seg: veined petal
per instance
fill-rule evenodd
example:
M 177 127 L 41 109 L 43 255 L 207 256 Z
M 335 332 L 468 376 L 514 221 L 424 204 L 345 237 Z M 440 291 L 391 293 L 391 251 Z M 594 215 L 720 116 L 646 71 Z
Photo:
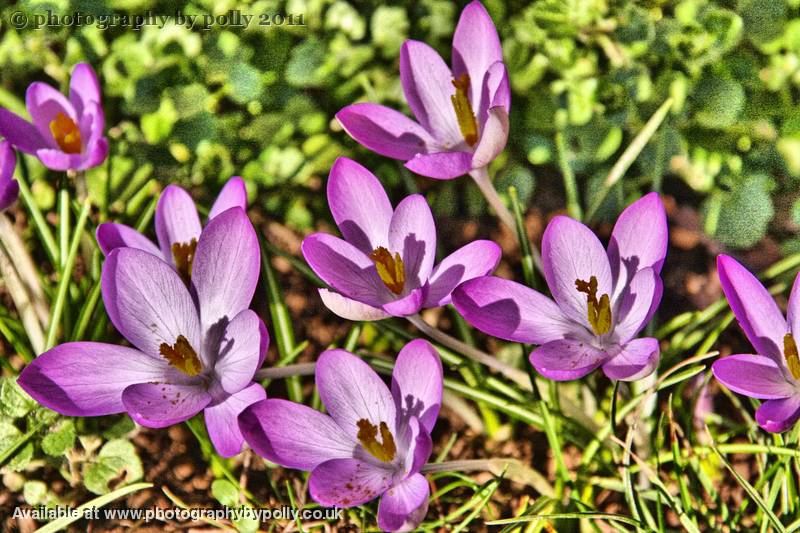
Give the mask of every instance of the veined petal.
M 502 107 L 508 115 L 510 112 L 511 94 L 507 69 L 504 63 L 498 61 L 490 66 L 486 73 L 483 81 L 481 102 L 477 118 L 482 129 L 488 117 L 488 109 L 495 107 Z
M 207 406 L 203 412 L 208 434 L 217 452 L 224 457 L 232 457 L 240 453 L 244 439 L 238 423 L 238 417 L 247 407 L 266 399 L 266 393 L 263 387 L 257 383 L 253 383 L 238 392 L 215 404 Z
M 368 169 L 348 158 L 340 157 L 335 162 L 330 171 L 327 187 L 327 197 L 332 215 L 342 234 L 347 241 L 367 255 L 379 247 L 388 245 L 388 234 L 393 212 L 392 206 L 386 193 L 380 182 Z
M 430 487 L 426 478 L 422 475 L 417 473 L 388 489 L 383 495 L 380 502 L 378 512 L 378 525 L 380 529 L 387 531 L 412 531 L 417 528 L 427 514 L 430 492 Z
M 471 325 L 488 334 L 503 339 L 530 344 L 543 344 L 563 338 L 581 328 L 566 317 L 558 306 L 551 299 L 536 291 L 516 282 L 492 276 L 485 276 L 470 280 L 460 285 L 453 293 L 453 303 L 459 312 Z
M 660 350 L 658 340 L 654 338 L 640 338 L 631 341 L 622 346 L 622 350 L 602 365 L 603 371 L 608 378 L 613 380 L 632 381 L 640 379 L 649 375 L 655 370 L 659 362 Z
M 363 462 L 350 458 L 345 459 L 331 459 L 315 467 L 312 471 L 309 480 L 309 491 L 313 499 L 322 505 L 330 507 L 334 506 L 346 508 L 357 506 L 372 500 L 382 495 L 392 484 L 392 472 L 368 462 Z
M 770 432 L 782 432 L 792 428 L 800 417 L 800 395 L 795 395 L 788 398 L 764 401 L 756 412 L 756 421 L 762 428 Z
M 764 399 L 782 399 L 799 393 L 798 388 L 787 380 L 787 378 L 772 358 L 761 355 L 737 354 L 718 359 L 712 366 L 712 370 L 717 380 L 733 391 L 753 398 Z
M 187 420 L 205 408 L 211 402 L 211 397 L 205 389 L 197 385 L 185 385 L 150 382 L 131 385 L 124 389 L 122 396 L 122 402 L 132 419 L 141 425 L 152 428 L 163 428 Z
M 126 410 L 122 402 L 122 391 L 130 385 L 164 379 L 169 373 L 166 360 L 156 359 L 133 348 L 93 342 L 71 342 L 59 345 L 37 357 L 23 370 L 18 379 L 18 384 L 39 403 L 66 416 L 98 416 L 119 413 Z
M 9 141 L 4 140 L 0 142 L 0 211 L 4 210 L 15 202 L 18 196 L 19 189 L 19 185 L 17 181 L 13 179 L 13 176 L 16 165 L 16 156 Z
M 436 228 L 430 208 L 424 197 L 418 194 L 413 194 L 403 199 L 397 206 L 392 217 L 389 228 L 389 251 L 394 252 L 401 252 L 405 273 L 405 283 L 407 288 L 417 288 L 426 283 L 433 268 L 436 246 Z
M 38 129 L 32 124 L 15 114 L 3 108 L 0 108 L 0 135 L 14 145 L 19 150 L 31 154 L 35 154 L 37 150 L 51 145 L 44 139 Z
M 214 367 L 215 373 L 223 389 L 229 394 L 234 394 L 240 391 L 252 381 L 255 373 L 259 366 L 262 340 L 261 320 L 256 313 L 251 310 L 247 309 L 242 311 L 227 323 L 217 351 L 218 355 Z
M 74 68 L 71 75 L 69 93 L 70 100 L 76 111 L 80 117 L 88 107 L 90 103 L 101 104 L 100 86 L 95 72 L 89 64 L 85 63 L 78 63 Z
M 599 367 L 609 359 L 609 355 L 585 342 L 571 339 L 562 339 L 547 343 L 534 350 L 530 356 L 530 361 L 537 371 L 543 376 L 556 381 L 561 381 L 579 379 Z
M 322 288 L 318 290 L 324 305 L 335 314 L 344 319 L 355 321 L 372 321 L 384 319 L 393 316 L 379 308 L 368 305 L 346 297 L 336 292 Z
M 490 163 L 502 152 L 506 145 L 509 132 L 509 122 L 507 110 L 500 106 L 488 109 L 487 114 L 487 118 L 482 130 L 480 139 L 478 143 L 475 147 L 475 151 L 472 159 L 472 168 L 478 168 L 486 166 Z
M 208 219 L 210 220 L 227 210 L 234 207 L 240 207 L 243 211 L 247 211 L 247 190 L 244 182 L 242 178 L 238 176 L 232 176 L 226 183 L 221 190 L 209 212 Z
M 419 312 L 422 306 L 426 296 L 427 287 L 416 287 L 403 297 L 388 302 L 380 306 L 382 310 L 392 316 L 399 317 L 405 317 Z
M 122 247 L 130 247 L 142 250 L 163 259 L 161 251 L 151 240 L 136 230 L 124 224 L 110 222 L 106 222 L 99 225 L 96 232 L 96 239 L 100 248 L 104 255 L 108 255 L 112 250 Z
M 48 168 L 56 171 L 77 170 L 81 169 L 84 158 L 81 154 L 66 153 L 57 148 L 44 148 L 36 151 L 35 154 L 40 161 Z
M 174 263 L 172 249 L 174 243 L 187 244 L 193 239 L 199 239 L 202 228 L 194 202 L 189 194 L 182 188 L 176 185 L 170 185 L 165 188 L 160 197 L 157 205 L 155 217 L 155 225 L 158 242 L 163 254 L 172 265 Z
M 78 125 L 79 119 L 72 105 L 63 94 L 48 84 L 41 82 L 35 82 L 30 84 L 26 92 L 26 107 L 32 118 L 32 122 L 39 132 L 47 147 L 59 149 L 50 129 L 50 123 L 54 120 L 58 113 L 62 113 Z
M 472 165 L 473 153 L 465 151 L 453 151 L 449 152 L 442 152 L 423 154 L 418 154 L 403 165 L 410 170 L 420 175 L 435 179 L 446 180 L 454 179 L 462 176 L 470 172 L 473 167 Z
M 433 270 L 430 277 L 428 294 L 425 303 L 425 307 L 436 307 L 449 304 L 451 300 L 452 291 L 462 283 L 474 278 L 491 274 L 497 266 L 501 257 L 501 249 L 496 243 L 486 240 L 476 240 L 460 248 L 442 260 Z
M 357 442 L 346 434 L 342 430 L 331 417 L 304 405 L 281 399 L 269 399 L 250 406 L 239 417 L 239 426 L 246 441 L 257 454 L 284 467 L 310 471 L 320 464 L 331 459 L 352 458 Z
M 347 133 L 360 144 L 373 151 L 384 156 L 401 160 L 408 160 L 418 153 L 427 153 L 428 147 L 436 143 L 430 134 L 419 124 L 403 114 L 386 106 L 370 103 L 357 103 L 345 107 L 336 114 L 337 119 Z
M 795 335 L 800 335 L 800 274 L 798 274 L 795 279 L 790 294 L 787 307 L 787 321 L 791 332 Z
M 617 323 L 614 329 L 614 335 L 620 343 L 624 343 L 637 335 L 651 319 L 661 300 L 663 289 L 663 284 L 659 275 L 650 266 L 638 271 L 628 285 L 621 294 L 621 300 L 616 307 Z
M 443 377 L 441 360 L 433 347 L 426 341 L 419 338 L 406 344 L 398 354 L 392 374 L 391 392 L 401 419 L 397 427 L 405 426 L 413 415 L 417 417 L 427 433 L 432 432 L 441 406 L 442 396 L 442 381 Z

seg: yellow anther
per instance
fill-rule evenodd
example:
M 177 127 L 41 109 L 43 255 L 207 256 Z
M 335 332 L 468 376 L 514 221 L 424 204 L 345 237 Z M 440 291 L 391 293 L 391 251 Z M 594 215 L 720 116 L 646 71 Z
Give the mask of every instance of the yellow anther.
M 475 115 L 471 107 L 468 96 L 468 92 L 470 85 L 470 78 L 466 73 L 461 75 L 458 79 L 455 79 L 451 82 L 457 91 L 451 97 L 452 104 L 455 111 L 460 131 L 464 139 L 469 146 L 474 146 L 478 139 L 478 129 Z
M 188 341 L 183 335 L 179 335 L 174 345 L 171 346 L 165 342 L 160 345 L 159 353 L 168 361 L 170 365 L 176 368 L 188 376 L 197 376 L 202 370 L 202 364 L 197 354 Z
M 377 427 L 365 419 L 360 419 L 357 423 L 359 430 L 357 436 L 358 440 L 369 453 L 382 462 L 390 462 L 395 458 L 396 450 L 394 439 L 385 422 L 380 422 L 380 428 Z M 380 432 L 381 442 L 378 442 L 377 437 L 379 428 Z
M 368 256 L 375 264 L 379 276 L 389 290 L 398 295 L 403 291 L 405 280 L 404 265 L 401 257 L 399 253 L 395 253 L 394 257 L 385 247 L 378 247 Z
M 80 131 L 78 127 L 74 121 L 62 112 L 58 112 L 54 120 L 50 122 L 49 127 L 55 141 L 64 152 L 73 154 L 77 154 L 81 153 L 82 147 L 82 143 Z
M 191 277 L 193 261 L 197 243 L 197 239 L 193 238 L 187 243 L 174 243 L 171 245 L 171 249 L 175 265 L 178 272 L 187 284 Z
M 597 295 L 598 282 L 596 276 L 591 276 L 589 282 L 578 280 L 575 281 L 577 291 L 587 295 L 587 310 L 588 320 L 593 330 L 596 335 L 602 335 L 607 333 L 611 330 L 612 318 L 609 295 L 603 294 L 598 302 Z
M 787 333 L 784 337 L 784 356 L 786 360 L 789 371 L 794 379 L 800 379 L 800 357 L 798 354 L 798 349 L 795 341 L 791 333 Z

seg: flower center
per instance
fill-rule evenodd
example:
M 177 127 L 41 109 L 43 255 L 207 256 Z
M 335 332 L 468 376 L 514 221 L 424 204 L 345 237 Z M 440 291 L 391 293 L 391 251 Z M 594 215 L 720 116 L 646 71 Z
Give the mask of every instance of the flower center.
M 190 377 L 198 375 L 202 370 L 202 364 L 197 354 L 188 341 L 183 335 L 179 335 L 174 345 L 171 346 L 165 342 L 160 345 L 159 352 L 171 365 Z
M 360 419 L 357 423 L 359 430 L 357 436 L 358 440 L 369 453 L 382 462 L 390 462 L 396 457 L 396 448 L 394 439 L 385 422 L 380 422 L 379 428 L 374 425 L 365 419 Z M 382 442 L 378 442 L 377 437 L 380 429 L 380 437 Z
M 64 152 L 74 154 L 81 154 L 82 146 L 81 134 L 75 122 L 62 112 L 58 112 L 54 120 L 50 122 L 49 127 L 55 141 Z
M 603 294 L 598 302 L 597 295 L 598 282 L 596 276 L 591 276 L 589 282 L 578 280 L 575 281 L 577 291 L 587 295 L 587 310 L 588 320 L 593 330 L 596 335 L 602 335 L 608 333 L 611 328 L 612 320 L 612 316 L 610 306 L 610 300 L 608 294 Z
M 175 265 L 178 272 L 184 281 L 188 283 L 191 277 L 193 261 L 197 243 L 197 239 L 193 238 L 187 243 L 174 243 L 171 245 L 171 249 Z
M 405 282 L 404 265 L 400 254 L 396 252 L 393 256 L 385 247 L 378 247 L 368 256 L 375 264 L 379 276 L 388 289 L 392 291 L 394 294 L 399 295 L 403 290 Z
M 784 337 L 784 356 L 786 360 L 789 371 L 794 379 L 800 379 L 800 357 L 796 343 L 791 333 L 787 333 Z
M 455 111 L 460 131 L 464 139 L 469 146 L 474 146 L 478 139 L 478 131 L 476 119 L 470 104 L 468 97 L 468 90 L 470 86 L 470 77 L 465 73 L 458 78 L 451 81 L 457 92 L 451 96 L 452 104 Z

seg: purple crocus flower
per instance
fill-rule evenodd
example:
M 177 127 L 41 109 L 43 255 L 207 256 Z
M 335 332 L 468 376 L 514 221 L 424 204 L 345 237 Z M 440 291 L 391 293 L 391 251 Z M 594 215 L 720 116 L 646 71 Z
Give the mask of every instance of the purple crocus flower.
M 659 274 L 666 254 L 668 237 L 665 211 L 657 194 L 651 193 L 626 208 L 618 219 L 606 251 L 591 229 L 566 216 L 557 216 L 547 225 L 542 242 L 542 255 L 545 278 L 555 301 L 534 290 L 515 282 L 495 277 L 476 278 L 461 285 L 453 292 L 453 303 L 466 320 L 479 329 L 496 337 L 540 346 L 531 353 L 530 361 L 541 375 L 556 380 L 568 380 L 580 378 L 600 366 L 609 378 L 619 380 L 636 380 L 649 374 L 656 368 L 659 358 L 659 344 L 655 338 L 635 338 L 655 312 L 662 295 L 662 283 Z
M 99 83 L 92 67 L 85 63 L 75 65 L 70 82 L 69 99 L 47 83 L 35 82 L 28 87 L 26 94 L 26 106 L 33 122 L 27 121 L 4 108 L 0 108 L 0 134 L 21 151 L 35 155 L 50 169 L 59 171 L 74 170 L 83 170 L 99 165 L 106 159 L 108 152 L 108 142 L 104 135 L 105 120 L 101 100 Z
M 243 440 L 237 424 L 237 416 L 247 406 L 266 397 L 264 389 L 253 381 L 255 372 L 262 364 L 268 344 L 268 334 L 261 320 L 249 307 L 257 282 L 260 264 L 259 247 L 255 231 L 242 208 L 231 208 L 213 219 L 201 233 L 194 256 L 191 279 L 188 284 L 170 265 L 154 255 L 135 248 L 123 247 L 113 250 L 106 259 L 102 275 L 102 296 L 111 322 L 134 347 L 92 342 L 73 342 L 62 344 L 42 354 L 23 370 L 17 382 L 42 405 L 68 416 L 97 416 L 126 412 L 142 426 L 160 428 L 184 421 L 203 410 L 210 438 L 221 455 L 232 456 L 240 451 Z
M 16 157 L 11 145 L 8 141 L 4 140 L 0 142 L 0 212 L 11 206 L 17 199 L 19 192 L 19 186 L 17 181 L 13 177 L 14 172 L 16 165 Z
M 407 161 L 406 167 L 421 175 L 437 179 L 452 179 L 487 166 L 505 148 L 509 127 L 510 93 L 507 70 L 503 62 L 501 45 L 495 26 L 481 2 L 473 1 L 464 8 L 453 36 L 452 71 L 432 47 L 422 42 L 409 40 L 402 46 L 400 56 L 400 75 L 407 102 L 417 121 L 387 107 L 371 103 L 359 103 L 342 108 L 336 116 L 347 133 L 362 145 L 384 156 Z
M 100 225 L 96 232 L 97 241 L 105 256 L 118 247 L 133 247 L 150 253 L 173 265 L 184 278 L 188 279 L 191 273 L 192 261 L 202 228 L 195 204 L 188 192 L 176 185 L 168 185 L 162 193 L 156 208 L 155 223 L 159 247 L 141 233 L 124 224 L 108 222 Z M 247 208 L 247 193 L 243 179 L 235 175 L 225 184 L 211 208 L 208 217 L 209 222 L 218 215 L 233 207 Z
M 441 306 L 450 303 L 451 291 L 463 281 L 492 272 L 500 260 L 500 247 L 491 241 L 477 240 L 462 247 L 434 266 L 436 235 L 432 213 L 423 196 L 416 194 L 406 197 L 393 209 L 385 191 L 376 177 L 364 167 L 347 158 L 339 158 L 332 167 L 327 187 L 328 200 L 333 216 L 345 240 L 323 233 L 312 234 L 302 242 L 302 253 L 311 267 L 333 290 L 321 289 L 320 294 L 325 305 L 336 314 L 349 320 L 376 320 L 391 316 L 406 316 L 415 314 L 422 308 Z
M 717 380 L 733 391 L 754 398 L 765 400 L 756 411 L 756 421 L 764 429 L 771 432 L 782 432 L 792 427 L 800 416 L 800 362 L 795 336 L 800 334 L 800 275 L 796 278 L 789 297 L 786 319 L 765 287 L 744 267 L 731 257 L 721 254 L 717 259 L 718 272 L 724 293 L 739 324 L 754 348 L 756 354 L 736 354 L 719 359 L 711 367 Z
M 284 467 L 310 471 L 309 490 L 313 499 L 324 506 L 353 507 L 381 497 L 378 513 L 378 526 L 386 531 L 407 531 L 416 528 L 426 515 L 430 491 L 428 482 L 420 472 L 432 450 L 431 434 L 440 408 L 442 396 L 442 365 L 436 352 L 426 340 L 415 340 L 408 343 L 398 354 L 392 377 L 391 391 L 374 371 L 361 359 L 343 350 L 328 350 L 321 355 L 316 366 L 316 385 L 329 416 L 304 405 L 280 399 L 267 399 L 251 406 L 240 415 L 239 423 L 246 442 L 260 455 Z

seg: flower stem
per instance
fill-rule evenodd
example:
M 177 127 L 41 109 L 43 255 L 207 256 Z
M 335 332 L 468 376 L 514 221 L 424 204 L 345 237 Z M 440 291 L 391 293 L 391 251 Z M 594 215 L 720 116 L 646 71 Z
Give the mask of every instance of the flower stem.
M 580 221 L 583 215 L 580 203 L 575 175 L 571 167 L 567 158 L 567 151 L 563 133 L 559 130 L 555 135 L 555 142 L 559 166 L 561 171 L 565 189 L 568 216 Z
M 469 345 L 457 339 L 426 323 L 419 314 L 406 317 L 411 323 L 427 336 L 455 351 L 503 375 L 514 382 L 526 391 L 532 391 L 531 379 L 527 373 L 519 369 L 513 367 L 488 354 Z
M 264 368 L 257 371 L 255 377 L 256 380 L 278 379 L 296 376 L 302 376 L 313 375 L 315 372 L 315 367 L 316 363 L 301 363 L 279 367 Z

